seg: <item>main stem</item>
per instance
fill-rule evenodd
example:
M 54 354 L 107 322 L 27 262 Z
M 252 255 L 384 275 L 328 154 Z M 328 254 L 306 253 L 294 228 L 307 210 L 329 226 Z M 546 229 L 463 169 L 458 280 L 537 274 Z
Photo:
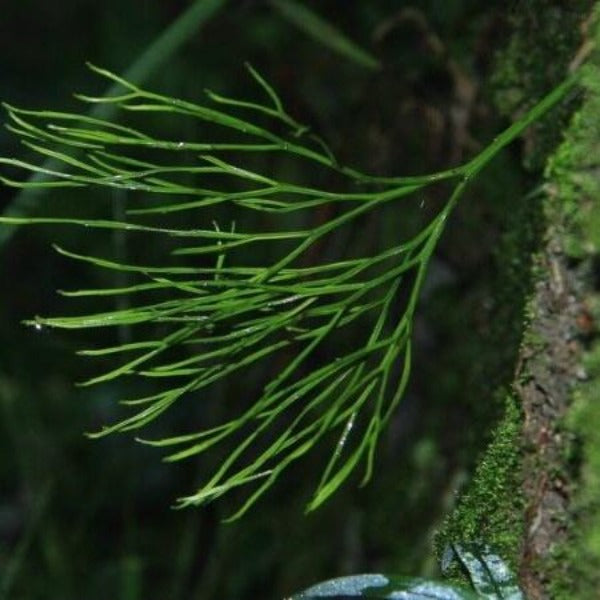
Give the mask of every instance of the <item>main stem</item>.
M 436 223 L 421 253 L 422 259 L 419 265 L 407 311 L 410 316 L 414 313 L 431 257 L 444 230 L 447 220 L 470 181 L 477 174 L 506 146 L 522 133 L 525 129 L 538 120 L 548 111 L 564 98 L 567 93 L 573 89 L 580 79 L 579 73 L 575 72 L 568 77 L 541 100 L 517 121 L 499 135 L 478 155 L 463 166 L 454 171 L 461 174 L 461 180 L 456 186 L 451 196 L 441 212 L 435 218 Z M 408 323 L 412 323 L 411 317 Z

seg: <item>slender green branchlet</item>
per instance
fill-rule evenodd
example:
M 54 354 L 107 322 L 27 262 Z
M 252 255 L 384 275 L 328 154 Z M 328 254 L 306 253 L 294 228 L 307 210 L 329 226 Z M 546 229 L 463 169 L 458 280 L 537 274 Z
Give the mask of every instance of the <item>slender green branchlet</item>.
M 56 246 L 57 251 L 68 258 L 128 276 L 124 287 L 64 291 L 64 295 L 94 297 L 101 303 L 122 296 L 129 300 L 120 307 L 82 316 L 36 317 L 30 325 L 71 329 L 127 327 L 133 331 L 131 341 L 83 350 L 81 354 L 119 360 L 111 368 L 82 384 L 99 384 L 123 377 L 136 377 L 152 382 L 152 394 L 123 401 L 132 412 L 120 421 L 90 436 L 140 430 L 185 397 L 202 401 L 204 391 L 220 382 L 246 376 L 257 364 L 271 365 L 271 375 L 239 401 L 239 411 L 219 422 L 161 439 L 139 441 L 168 450 L 167 461 L 182 460 L 224 445 L 226 457 L 196 492 L 179 500 L 179 506 L 203 504 L 243 485 L 252 489 L 234 517 L 242 515 L 291 464 L 308 454 L 323 439 L 333 440 L 333 450 L 307 509 L 315 509 L 329 497 L 361 463 L 365 466 L 364 482 L 371 476 L 377 439 L 405 392 L 411 367 L 411 341 L 414 316 L 429 262 L 451 213 L 470 182 L 497 153 L 558 102 L 576 85 L 577 75 L 569 77 L 466 164 L 442 172 L 412 177 L 373 177 L 339 163 L 325 142 L 287 112 L 276 92 L 251 65 L 248 72 L 264 95 L 264 103 L 239 100 L 208 91 L 208 106 L 153 93 L 92 64 L 91 70 L 119 86 L 117 95 L 106 97 L 77 96 L 87 103 L 110 105 L 121 115 L 162 113 L 191 121 L 192 127 L 207 134 L 206 139 L 166 139 L 126 122 L 57 111 L 30 111 L 5 104 L 10 128 L 41 162 L 0 157 L 2 184 L 19 188 L 76 188 L 129 192 L 136 200 L 122 220 L 53 214 L 46 217 L 0 218 L 2 226 L 54 224 L 118 231 L 166 240 L 169 254 L 160 262 L 131 262 L 81 254 Z M 366 256 L 350 255 L 314 261 L 314 252 L 322 242 L 385 204 L 417 198 L 417 193 L 442 181 L 452 189 L 446 203 L 414 237 Z M 257 170 L 255 156 L 283 156 L 303 163 L 304 170 L 330 171 L 339 189 L 324 189 Z M 307 227 L 304 215 L 331 204 L 330 218 Z M 45 177 L 17 181 L 5 173 L 18 169 Z M 217 222 L 227 206 L 236 221 L 224 226 Z M 47 168 L 41 163 L 49 157 L 57 167 Z

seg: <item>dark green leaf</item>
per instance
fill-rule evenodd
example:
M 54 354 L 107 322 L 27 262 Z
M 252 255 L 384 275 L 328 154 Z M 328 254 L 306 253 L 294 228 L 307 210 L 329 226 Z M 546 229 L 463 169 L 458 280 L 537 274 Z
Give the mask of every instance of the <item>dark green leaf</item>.
M 318 600 L 324 598 L 331 600 L 349 600 L 355 598 L 365 598 L 383 600 L 401 599 L 406 600 L 476 600 L 479 596 L 466 588 L 421 578 L 390 576 L 379 574 L 362 574 L 334 579 L 316 585 L 288 599 L 289 600 Z
M 479 597 L 494 600 L 523 600 L 524 597 L 518 586 L 516 578 L 501 558 L 492 552 L 488 545 L 472 543 L 470 544 L 453 544 L 447 549 L 443 566 L 447 566 L 449 561 L 457 559 L 467 572 L 475 590 L 477 590 Z

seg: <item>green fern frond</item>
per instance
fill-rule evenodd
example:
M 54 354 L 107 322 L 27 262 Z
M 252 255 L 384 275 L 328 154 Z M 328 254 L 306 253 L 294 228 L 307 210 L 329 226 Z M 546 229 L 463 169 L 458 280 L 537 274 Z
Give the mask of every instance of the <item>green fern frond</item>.
M 165 139 L 139 128 L 72 113 L 26 110 L 7 105 L 10 127 L 40 159 L 51 158 L 62 166 L 51 169 L 15 158 L 0 158 L 0 164 L 47 176 L 42 180 L 18 181 L 3 175 L 0 181 L 15 188 L 72 187 L 133 191 L 139 204 L 127 212 L 127 221 L 56 216 L 29 218 L 0 218 L 3 225 L 60 224 L 170 239 L 171 255 L 160 264 L 138 264 L 79 254 L 56 246 L 56 250 L 68 258 L 107 270 L 129 274 L 132 283 L 122 287 L 66 291 L 65 295 L 80 297 L 128 297 L 127 307 L 80 316 L 36 317 L 30 325 L 72 329 L 127 326 L 140 329 L 135 341 L 82 351 L 86 356 L 118 356 L 120 364 L 82 384 L 92 385 L 134 375 L 152 383 L 154 394 L 123 401 L 133 412 L 121 421 L 107 426 L 91 437 L 142 429 L 186 396 L 197 397 L 217 383 L 244 376 L 254 365 L 271 362 L 282 366 L 259 390 L 249 390 L 234 418 L 200 431 L 140 442 L 167 449 L 169 462 L 186 459 L 223 445 L 227 448 L 225 460 L 196 492 L 179 500 L 179 506 L 203 504 L 247 483 L 257 486 L 232 519 L 245 513 L 291 464 L 308 454 L 326 436 L 338 439 L 307 510 L 319 507 L 364 462 L 366 482 L 371 475 L 377 440 L 404 394 L 410 374 L 413 319 L 428 264 L 449 216 L 468 183 L 496 153 L 564 96 L 577 79 L 570 77 L 466 165 L 425 176 L 376 178 L 339 164 L 323 140 L 288 114 L 276 92 L 252 66 L 247 70 L 265 96 L 265 104 L 208 93 L 209 107 L 147 91 L 103 69 L 90 65 L 94 72 L 123 87 L 124 92 L 112 97 L 77 96 L 85 102 L 110 104 L 124 113 L 165 113 L 200 124 L 212 137 L 202 140 Z M 347 256 L 313 265 L 304 259 L 314 247 L 364 215 L 443 180 L 455 185 L 444 207 L 413 237 L 368 256 Z M 284 155 L 334 175 L 339 191 L 284 180 L 252 168 L 254 155 Z M 334 204 L 335 216 L 315 226 L 301 227 L 302 219 L 289 217 Z M 235 223 L 222 229 L 214 215 L 223 206 L 235 207 Z M 187 215 L 191 227 L 163 225 L 168 216 Z M 335 347 L 335 357 L 324 358 L 320 349 Z M 352 328 L 353 347 L 345 346 L 347 328 Z M 184 153 L 187 165 L 172 159 L 174 153 Z

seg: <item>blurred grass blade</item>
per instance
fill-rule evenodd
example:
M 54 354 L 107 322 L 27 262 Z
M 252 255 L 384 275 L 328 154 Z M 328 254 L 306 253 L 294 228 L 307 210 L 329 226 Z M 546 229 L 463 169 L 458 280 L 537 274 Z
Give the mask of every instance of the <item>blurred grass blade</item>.
M 369 70 L 377 70 L 381 68 L 379 61 L 372 55 L 360 47 L 322 17 L 315 13 L 299 2 L 292 0 L 270 0 L 270 3 L 279 14 L 299 29 L 320 43 L 328 47 L 340 55 Z
M 53 484 L 48 482 L 37 497 L 31 509 L 29 520 L 24 532 L 12 553 L 5 561 L 0 580 L 0 599 L 8 599 L 13 586 L 19 575 L 22 565 L 25 563 L 27 554 L 40 527 L 45 516 L 51 497 L 53 489 Z
M 132 64 L 122 75 L 123 79 L 135 84 L 142 84 L 154 72 L 169 61 L 175 52 L 205 23 L 212 18 L 215 13 L 225 5 L 227 0 L 197 0 L 157 37 L 152 43 Z M 33 213 L 45 188 L 40 186 L 29 188 L 23 188 L 15 197 L 3 212 L 4 217 L 24 217 Z M 89 114 L 93 118 L 99 118 L 110 120 L 118 108 L 114 103 L 94 105 Z M 7 242 L 16 230 L 11 227 L 1 227 L 0 232 L 0 246 Z M 104 97 L 113 96 L 122 91 L 122 86 L 115 81 L 105 92 Z M 48 180 L 48 176 L 39 171 L 32 174 L 29 181 L 40 184 Z M 58 167 L 61 162 L 49 157 L 44 164 L 45 169 L 52 170 Z

